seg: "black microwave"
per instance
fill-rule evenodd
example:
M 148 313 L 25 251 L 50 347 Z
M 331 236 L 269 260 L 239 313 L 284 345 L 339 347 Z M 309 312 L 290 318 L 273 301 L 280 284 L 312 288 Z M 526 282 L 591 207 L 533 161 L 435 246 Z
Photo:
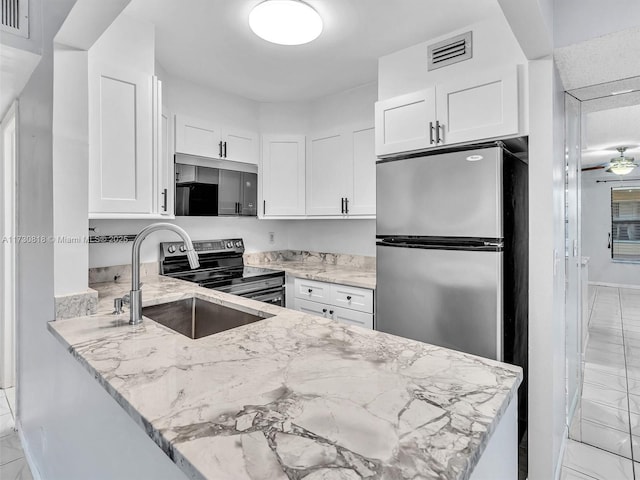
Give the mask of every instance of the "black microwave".
M 257 216 L 257 166 L 235 162 L 205 159 L 198 157 L 194 159 L 190 156 L 176 155 L 175 172 L 176 181 L 175 198 L 175 216 Z

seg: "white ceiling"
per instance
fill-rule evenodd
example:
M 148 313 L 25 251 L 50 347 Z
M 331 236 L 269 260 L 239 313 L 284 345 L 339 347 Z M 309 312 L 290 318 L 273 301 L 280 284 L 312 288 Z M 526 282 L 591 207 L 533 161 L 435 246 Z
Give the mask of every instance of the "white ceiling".
M 254 35 L 248 25 L 249 11 L 262 0 L 132 0 L 125 13 L 156 24 L 156 58 L 169 73 L 198 83 L 262 102 L 297 101 L 320 97 L 374 81 L 377 77 L 377 59 L 382 56 L 502 13 L 496 0 L 307 0 L 320 14 L 324 21 L 324 31 L 316 41 L 300 46 L 282 46 L 268 43 Z

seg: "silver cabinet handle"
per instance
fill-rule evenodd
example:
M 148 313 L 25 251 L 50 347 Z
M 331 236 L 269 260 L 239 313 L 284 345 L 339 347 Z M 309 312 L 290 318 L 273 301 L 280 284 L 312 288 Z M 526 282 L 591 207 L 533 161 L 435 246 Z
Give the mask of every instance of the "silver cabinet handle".
M 163 211 L 166 212 L 167 210 L 167 196 L 168 190 L 165 188 L 162 193 L 163 199 Z
M 227 156 L 227 143 L 226 141 L 222 144 L 224 145 L 223 149 L 224 147 L 224 155 L 223 155 L 225 159 Z
M 434 128 L 433 126 L 433 122 L 429 122 L 429 132 L 430 144 L 434 144 L 434 139 L 433 132 Z
M 223 143 L 221 140 L 219 143 L 219 157 L 222 158 L 223 156 L 223 152 L 222 147 Z
M 347 197 L 345 197 L 345 214 L 348 214 L 349 212 L 349 201 Z
M 436 135 L 436 139 L 435 143 L 438 144 L 440 143 L 440 124 L 438 120 L 437 120 L 435 124 Z

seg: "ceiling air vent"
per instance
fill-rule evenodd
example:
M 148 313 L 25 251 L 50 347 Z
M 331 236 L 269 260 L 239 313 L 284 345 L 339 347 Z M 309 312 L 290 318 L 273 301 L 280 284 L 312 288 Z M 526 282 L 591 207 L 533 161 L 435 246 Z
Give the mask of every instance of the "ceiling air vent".
M 0 26 L 1 31 L 10 33 L 25 37 L 29 37 L 28 24 L 28 9 L 29 0 L 0 0 L 1 8 L 0 16 L 1 22 Z
M 472 32 L 471 31 L 428 46 L 428 71 L 443 67 L 472 58 Z

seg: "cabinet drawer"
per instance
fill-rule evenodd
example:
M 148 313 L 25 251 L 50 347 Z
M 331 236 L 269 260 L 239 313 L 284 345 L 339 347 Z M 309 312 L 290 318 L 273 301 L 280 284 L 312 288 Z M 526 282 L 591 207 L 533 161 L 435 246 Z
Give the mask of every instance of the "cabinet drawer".
M 336 284 L 332 284 L 332 302 L 335 306 L 359 311 L 369 313 L 373 313 L 373 292 L 372 290 L 355 287 Z
M 320 316 L 326 318 L 330 318 L 329 311 L 333 312 L 334 308 L 324 304 L 298 298 L 295 302 L 295 309 L 299 311 L 304 313 L 309 314 Z
M 334 313 L 332 316 L 333 319 L 341 323 L 359 326 L 364 328 L 373 329 L 373 315 L 370 313 L 366 313 L 338 307 L 334 307 Z
M 297 278 L 295 282 L 295 294 L 296 298 L 304 299 L 323 302 L 330 302 L 331 294 L 331 284 L 322 282 Z

